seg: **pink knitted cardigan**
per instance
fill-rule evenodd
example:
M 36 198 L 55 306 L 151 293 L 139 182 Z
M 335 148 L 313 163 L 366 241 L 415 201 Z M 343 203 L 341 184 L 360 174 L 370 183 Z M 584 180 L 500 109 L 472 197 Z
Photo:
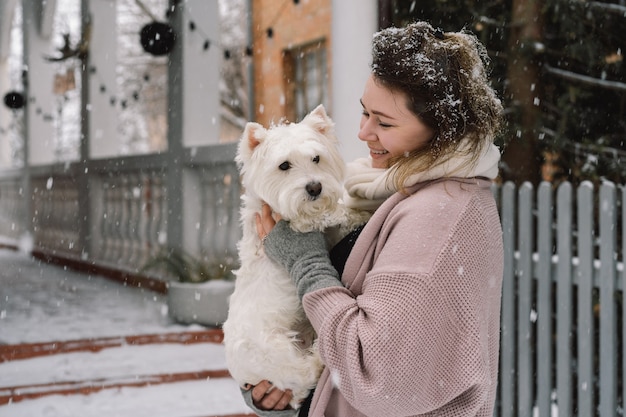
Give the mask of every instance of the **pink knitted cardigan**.
M 500 220 L 490 188 L 491 181 L 479 179 L 446 179 L 415 184 L 408 196 L 396 192 L 380 206 L 361 233 L 347 261 L 342 278 L 345 287 L 328 287 L 306 294 L 303 303 L 306 313 L 318 333 L 321 355 L 326 365 L 315 392 L 309 415 L 315 417 L 390 416 L 492 416 L 496 392 L 499 350 L 500 308 L 503 259 Z

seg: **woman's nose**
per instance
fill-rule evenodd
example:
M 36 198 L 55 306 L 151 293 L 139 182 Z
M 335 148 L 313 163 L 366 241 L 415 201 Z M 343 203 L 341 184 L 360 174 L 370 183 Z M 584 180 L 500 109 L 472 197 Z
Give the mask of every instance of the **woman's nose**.
M 376 137 L 371 128 L 369 121 L 369 119 L 363 118 L 365 119 L 361 121 L 360 128 L 358 134 L 358 138 L 361 140 L 365 141 L 369 141 L 376 140 Z

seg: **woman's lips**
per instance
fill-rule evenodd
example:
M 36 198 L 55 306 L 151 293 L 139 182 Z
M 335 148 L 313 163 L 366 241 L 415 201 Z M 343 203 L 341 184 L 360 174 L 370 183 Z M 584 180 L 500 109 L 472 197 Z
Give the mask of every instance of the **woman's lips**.
M 380 150 L 370 149 L 370 155 L 373 160 L 385 158 L 386 156 L 389 152 L 385 150 Z

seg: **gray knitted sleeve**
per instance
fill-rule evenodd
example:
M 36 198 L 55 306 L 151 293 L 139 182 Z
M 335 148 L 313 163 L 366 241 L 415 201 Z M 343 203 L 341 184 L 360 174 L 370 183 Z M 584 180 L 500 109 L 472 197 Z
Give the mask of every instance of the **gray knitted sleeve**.
M 264 244 L 265 253 L 274 261 L 285 267 L 296 285 L 298 296 L 302 299 L 306 293 L 322 288 L 333 286 L 342 286 L 337 272 L 330 261 L 323 234 L 319 232 L 300 233 L 291 229 L 288 222 L 281 219 L 267 237 Z

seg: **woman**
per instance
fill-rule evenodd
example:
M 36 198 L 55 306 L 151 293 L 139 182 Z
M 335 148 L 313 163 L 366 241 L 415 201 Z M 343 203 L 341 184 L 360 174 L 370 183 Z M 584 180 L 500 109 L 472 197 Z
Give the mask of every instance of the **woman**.
M 499 344 L 500 296 L 503 260 L 500 221 L 490 186 L 497 173 L 499 151 L 493 144 L 502 112 L 501 104 L 488 82 L 484 65 L 487 52 L 472 34 L 466 32 L 444 33 L 422 21 L 401 28 L 388 28 L 374 35 L 372 71 L 361 98 L 363 113 L 358 137 L 370 148 L 370 156 L 350 165 L 346 188 L 348 205 L 375 212 L 364 228 L 341 243 L 341 250 L 326 251 L 323 238 L 319 233 L 300 234 L 292 231 L 285 221 L 272 217 L 271 208 L 265 206 L 256 223 L 268 256 L 285 266 L 294 280 L 308 318 L 318 333 L 321 355 L 326 367 L 308 404 L 300 411 L 300 415 L 321 416 L 492 416 L 496 394 Z M 264 381 L 244 392 L 247 402 L 262 416 L 298 415 L 295 410 L 284 410 L 292 394 L 273 388 L 270 382 Z

